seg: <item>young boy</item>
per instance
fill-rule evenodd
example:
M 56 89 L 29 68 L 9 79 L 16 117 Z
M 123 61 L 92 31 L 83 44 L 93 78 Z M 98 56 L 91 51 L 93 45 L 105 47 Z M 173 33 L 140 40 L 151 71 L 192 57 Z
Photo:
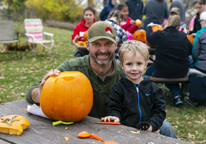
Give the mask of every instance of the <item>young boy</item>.
M 143 122 L 147 122 L 151 125 L 146 131 L 159 133 L 159 130 L 162 125 L 164 120 L 166 116 L 165 109 L 165 100 L 163 92 L 161 88 L 150 79 L 146 77 L 142 77 L 147 66 L 149 57 L 149 53 L 146 45 L 138 41 L 132 40 L 124 43 L 119 50 L 120 62 L 121 67 L 125 71 L 126 77 L 121 79 L 120 81 L 113 86 L 112 91 L 109 97 L 108 113 L 108 117 L 101 118 L 102 121 L 108 121 L 121 122 L 121 124 L 133 127 L 136 127 L 138 123 Z M 173 135 L 169 135 L 163 134 L 169 136 L 176 138 L 175 132 L 174 134 L 172 131 Z M 172 127 L 167 125 L 167 128 Z M 173 131 L 172 128 L 169 130 Z

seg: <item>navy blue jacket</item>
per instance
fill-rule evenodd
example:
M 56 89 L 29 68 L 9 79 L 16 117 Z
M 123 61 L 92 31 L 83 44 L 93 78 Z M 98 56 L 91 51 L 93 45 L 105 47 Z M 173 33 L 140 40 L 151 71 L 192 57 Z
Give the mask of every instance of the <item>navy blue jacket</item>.
M 149 122 L 152 126 L 152 131 L 156 131 L 157 130 L 161 127 L 164 120 L 166 116 L 165 109 L 166 104 L 164 95 L 162 89 L 148 77 L 144 77 L 144 80 L 140 82 L 139 86 L 138 84 L 139 92 L 137 93 L 136 87 L 131 81 L 126 78 L 123 78 L 117 83 L 113 86 L 112 91 L 109 97 L 108 114 L 110 116 L 115 116 L 119 118 L 121 123 L 121 124 L 129 126 L 134 127 L 140 122 Z
M 139 19 L 141 20 L 143 15 L 142 13 L 144 6 L 143 7 L 143 2 L 140 0 L 127 0 L 126 2 L 126 6 L 127 4 L 129 11 L 129 15 L 127 16 L 134 20 Z
M 108 0 L 108 5 L 107 3 L 101 12 L 100 15 L 100 19 L 103 21 L 107 19 L 109 14 L 113 9 L 115 6 L 116 5 L 112 5 L 111 0 Z

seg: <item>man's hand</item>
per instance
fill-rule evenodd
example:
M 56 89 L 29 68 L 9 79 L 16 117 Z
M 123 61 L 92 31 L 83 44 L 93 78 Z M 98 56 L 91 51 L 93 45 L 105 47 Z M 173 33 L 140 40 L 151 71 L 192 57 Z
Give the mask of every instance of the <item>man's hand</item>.
M 107 122 L 120 122 L 119 118 L 114 116 L 108 116 L 100 119 L 102 120 L 100 121 Z
M 156 24 L 155 24 L 152 22 L 148 24 L 147 27 L 150 26 L 152 27 L 158 25 Z
M 31 95 L 32 100 L 36 103 L 39 103 L 40 101 L 40 97 L 43 86 L 47 79 L 51 76 L 58 76 L 60 72 L 59 70 L 54 69 L 50 71 L 49 71 L 45 77 L 43 78 L 41 83 L 40 84 L 39 88 L 36 88 L 32 90 Z

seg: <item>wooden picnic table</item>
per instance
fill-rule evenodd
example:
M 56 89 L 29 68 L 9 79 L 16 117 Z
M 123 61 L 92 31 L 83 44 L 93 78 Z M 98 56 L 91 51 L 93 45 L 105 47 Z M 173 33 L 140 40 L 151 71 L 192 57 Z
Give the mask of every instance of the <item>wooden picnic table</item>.
M 102 141 L 108 140 L 117 142 L 120 144 L 149 144 L 149 142 L 152 142 L 156 144 L 188 144 L 190 143 L 181 140 L 175 139 L 161 135 L 156 134 L 149 132 L 144 131 L 140 131 L 140 135 L 138 134 L 133 134 L 129 131 L 138 131 L 134 128 L 121 125 L 111 125 L 91 124 L 87 122 L 99 122 L 100 120 L 96 118 L 90 117 L 88 116 L 82 120 L 71 125 L 64 125 L 52 126 L 52 120 L 41 117 L 27 113 L 26 112 L 26 108 L 29 103 L 24 100 L 19 100 L 11 102 L 5 103 L 0 105 L 0 117 L 8 115 L 19 115 L 23 116 L 30 122 L 30 126 L 26 128 L 20 136 L 0 133 L 0 143 L 3 144 L 15 143 L 20 144 L 66 144 L 66 143 L 73 144 L 102 144 L 104 143 L 92 138 L 87 138 L 81 139 L 76 136 L 82 131 L 86 131 L 94 134 L 104 139 Z M 68 141 L 64 138 L 69 136 Z

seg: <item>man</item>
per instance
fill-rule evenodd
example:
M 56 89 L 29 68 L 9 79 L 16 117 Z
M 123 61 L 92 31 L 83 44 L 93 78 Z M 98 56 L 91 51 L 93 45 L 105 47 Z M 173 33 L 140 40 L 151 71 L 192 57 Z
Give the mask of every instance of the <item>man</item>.
M 124 72 L 119 64 L 113 59 L 114 55 L 117 45 L 116 38 L 116 34 L 114 28 L 108 23 L 100 21 L 95 23 L 89 28 L 88 33 L 88 37 L 87 48 L 90 54 L 88 55 L 74 59 L 68 60 L 61 64 L 58 68 L 47 73 L 45 77 L 37 84 L 32 85 L 28 90 L 26 96 L 26 100 L 30 103 L 35 103 L 39 104 L 40 100 L 40 96 L 42 88 L 46 80 L 51 76 L 55 75 L 59 75 L 59 72 L 68 71 L 79 71 L 85 74 L 90 81 L 93 88 L 93 106 L 88 116 L 99 118 L 107 116 L 107 106 L 109 102 L 108 97 L 114 84 L 118 82 L 121 78 L 125 76 Z M 170 124 L 167 121 L 162 127 L 162 134 L 170 137 L 177 138 Z M 157 130 L 156 133 L 160 133 Z
M 134 20 L 139 19 L 141 20 L 143 15 L 142 12 L 144 5 L 143 7 L 143 2 L 140 0 L 127 0 L 125 4 L 127 5 L 129 10 L 129 15 L 127 16 Z
M 114 55 L 117 45 L 116 38 L 116 34 L 114 28 L 109 24 L 105 22 L 97 22 L 90 27 L 88 31 L 88 39 L 87 48 L 90 55 L 66 61 L 62 64 L 56 69 L 54 71 L 52 70 L 37 84 L 32 85 L 27 92 L 26 97 L 27 101 L 31 103 L 39 103 L 40 98 L 41 90 L 45 82 L 50 76 L 59 74 L 59 72 L 68 71 L 79 71 L 85 74 L 90 81 L 93 88 L 94 101 L 92 109 L 88 115 L 99 118 L 107 115 L 107 106 L 109 102 L 108 97 L 111 91 L 113 85 L 121 79 L 125 75 L 119 64 L 113 59 Z
M 170 10 L 174 7 L 178 7 L 180 10 L 180 14 L 181 22 L 182 22 L 186 23 L 185 18 L 185 9 L 184 5 L 181 0 L 170 0 L 171 4 L 170 7 L 169 11 Z

